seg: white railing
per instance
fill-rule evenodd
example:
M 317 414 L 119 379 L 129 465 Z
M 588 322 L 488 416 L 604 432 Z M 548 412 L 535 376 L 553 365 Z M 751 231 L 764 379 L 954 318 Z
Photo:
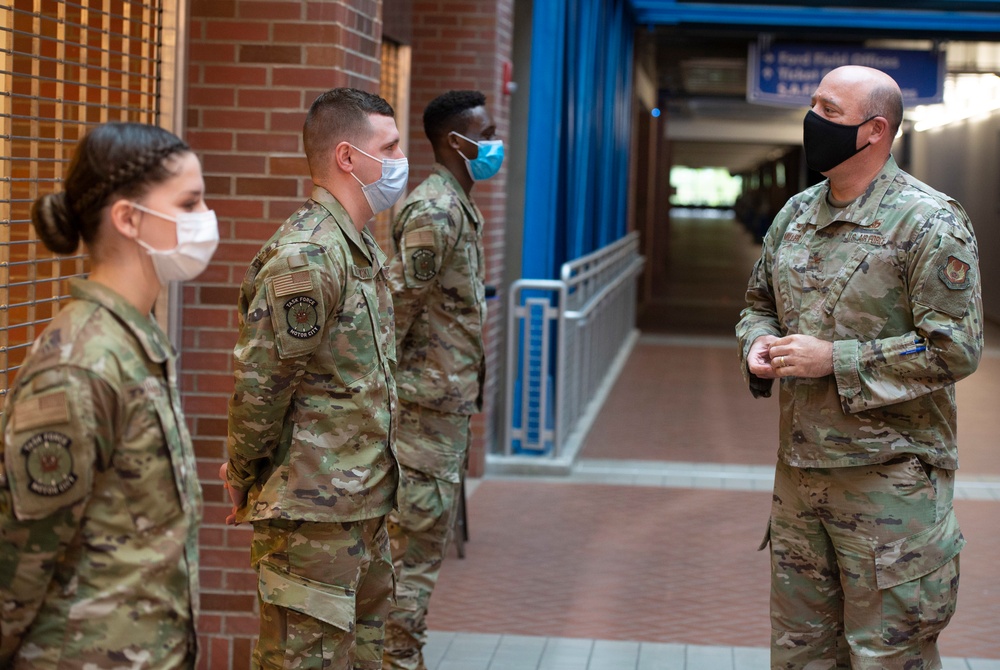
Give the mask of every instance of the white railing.
M 530 469 L 533 463 L 547 462 L 570 464 L 591 420 L 595 404 L 599 404 L 635 339 L 636 279 L 645 261 L 639 254 L 639 234 L 634 232 L 610 245 L 562 266 L 559 280 L 518 280 L 511 286 L 508 299 L 505 395 L 505 432 L 502 454 L 488 458 L 490 469 Z

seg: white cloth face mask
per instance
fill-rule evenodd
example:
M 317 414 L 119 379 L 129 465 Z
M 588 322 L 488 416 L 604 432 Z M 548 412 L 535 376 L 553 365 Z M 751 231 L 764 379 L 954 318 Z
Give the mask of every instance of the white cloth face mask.
M 175 223 L 177 243 L 173 249 L 163 250 L 155 249 L 142 240 L 136 238 L 136 242 L 147 251 L 153 263 L 156 274 L 162 284 L 172 281 L 185 281 L 195 278 L 204 271 L 211 259 L 219 243 L 219 235 L 217 217 L 213 210 L 194 212 L 182 212 L 175 216 L 170 216 L 145 207 L 132 201 L 132 206 L 149 214 Z
M 371 159 L 381 163 L 382 167 L 382 174 L 380 178 L 371 184 L 365 185 L 352 171 L 351 174 L 362 187 L 362 191 L 374 215 L 392 207 L 406 189 L 408 178 L 408 161 L 405 157 L 398 159 L 379 159 L 351 144 L 350 146 Z

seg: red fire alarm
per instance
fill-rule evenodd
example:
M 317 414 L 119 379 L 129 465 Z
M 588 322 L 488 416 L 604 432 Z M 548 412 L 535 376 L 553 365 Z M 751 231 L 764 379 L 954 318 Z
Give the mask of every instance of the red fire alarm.
M 509 95 L 513 93 L 517 90 L 517 83 L 512 80 L 513 67 L 511 61 L 504 61 L 502 68 L 502 83 L 501 90 L 505 95 Z

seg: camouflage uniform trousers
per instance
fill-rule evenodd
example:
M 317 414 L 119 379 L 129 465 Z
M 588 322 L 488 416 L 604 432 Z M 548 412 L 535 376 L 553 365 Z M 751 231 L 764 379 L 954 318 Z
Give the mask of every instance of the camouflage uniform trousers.
M 437 581 L 456 513 L 461 486 L 459 474 L 464 465 L 469 439 L 470 416 L 442 413 L 408 403 L 400 403 L 401 407 L 397 444 L 400 472 L 396 509 L 389 516 L 390 545 L 397 578 L 396 602 L 387 619 L 385 650 L 382 667 L 387 670 L 426 670 L 421 650 L 426 642 L 426 617 L 430 598 Z
M 354 522 L 322 523 L 276 519 L 254 522 L 251 561 L 259 576 L 260 634 L 252 659 L 252 668 L 294 668 L 298 670 L 378 670 L 381 666 L 385 618 L 390 607 L 393 591 L 393 574 L 384 517 Z
M 955 612 L 959 575 L 958 553 L 964 544 L 952 506 L 955 472 L 926 465 L 913 455 L 903 455 L 881 464 L 836 468 L 797 468 L 778 462 L 769 530 L 771 546 L 771 670 L 933 670 L 942 668 L 936 640 Z

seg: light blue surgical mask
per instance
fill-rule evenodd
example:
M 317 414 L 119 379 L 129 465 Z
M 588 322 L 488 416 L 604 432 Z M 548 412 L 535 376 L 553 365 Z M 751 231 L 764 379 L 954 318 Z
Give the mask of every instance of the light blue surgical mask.
M 460 150 L 456 149 L 465 161 L 470 177 L 475 181 L 487 180 L 497 174 L 501 167 L 504 156 L 504 146 L 502 140 L 487 140 L 476 142 L 456 132 L 451 132 L 457 136 L 469 142 L 478 146 L 478 153 L 475 159 L 470 160 Z
M 373 214 L 377 214 L 392 207 L 406 189 L 408 178 L 408 161 L 405 157 L 398 159 L 379 159 L 351 144 L 350 146 L 371 159 L 381 163 L 382 167 L 382 174 L 380 178 L 371 184 L 365 185 L 353 172 L 351 173 L 362 187 L 362 191 L 372 210 Z

